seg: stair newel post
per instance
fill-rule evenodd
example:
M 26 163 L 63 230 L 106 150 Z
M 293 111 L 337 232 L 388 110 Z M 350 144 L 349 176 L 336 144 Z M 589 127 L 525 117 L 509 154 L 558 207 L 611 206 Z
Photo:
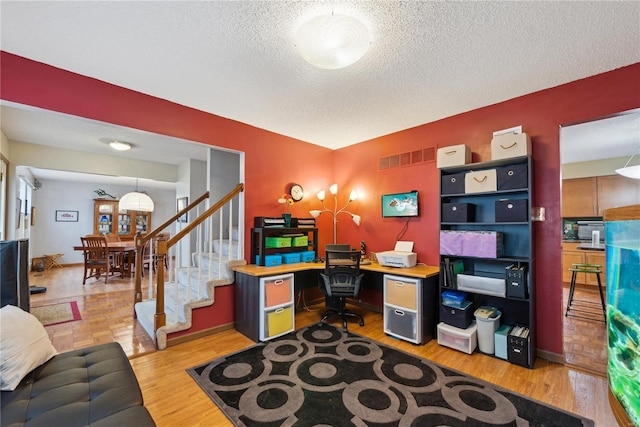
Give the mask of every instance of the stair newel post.
M 141 291 L 142 289 L 141 281 L 142 275 L 142 253 L 143 243 L 142 239 L 141 232 L 137 232 L 134 237 L 135 246 L 136 246 L 134 257 L 134 306 L 137 303 L 142 301 Z M 133 312 L 134 320 L 137 316 L 134 307 L 134 313 Z
M 157 264 L 158 266 L 156 276 L 156 312 L 154 318 L 154 331 L 166 325 L 165 302 L 165 296 L 164 285 L 165 281 L 164 276 L 164 263 L 167 255 L 168 247 L 167 242 L 164 235 L 159 235 L 157 242 Z

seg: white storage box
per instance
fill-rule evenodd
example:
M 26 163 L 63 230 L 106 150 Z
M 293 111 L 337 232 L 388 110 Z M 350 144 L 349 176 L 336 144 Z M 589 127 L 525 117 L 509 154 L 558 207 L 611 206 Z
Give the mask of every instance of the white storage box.
M 529 136 L 525 133 L 507 133 L 494 136 L 491 142 L 491 159 L 494 160 L 525 156 L 531 156 L 531 144 Z
M 476 193 L 497 191 L 497 175 L 495 169 L 488 169 L 488 170 L 469 172 L 465 175 L 465 193 Z
M 457 288 L 458 290 L 493 296 L 504 297 L 506 296 L 506 290 L 505 279 L 503 279 L 464 274 L 457 274 Z
M 438 344 L 446 346 L 470 354 L 475 351 L 477 344 L 477 328 L 475 322 L 469 327 L 465 329 L 461 329 L 441 322 L 437 326 Z
M 457 145 L 440 148 L 437 151 L 437 168 L 441 168 L 464 165 L 471 163 L 472 156 L 469 147 L 463 144 Z

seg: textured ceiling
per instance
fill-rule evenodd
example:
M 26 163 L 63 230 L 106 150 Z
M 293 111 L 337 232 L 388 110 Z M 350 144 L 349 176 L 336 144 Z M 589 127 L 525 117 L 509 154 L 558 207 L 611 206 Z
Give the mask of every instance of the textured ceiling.
M 640 2 L 403 2 L 385 1 L 319 2 L 315 1 L 117 2 L 71 2 L 1 1 L 1 50 L 105 81 L 322 146 L 339 148 L 640 61 Z M 343 70 L 322 70 L 309 65 L 296 52 L 293 37 L 298 26 L 312 15 L 331 12 L 358 15 L 372 31 L 373 39 L 370 50 L 359 62 Z

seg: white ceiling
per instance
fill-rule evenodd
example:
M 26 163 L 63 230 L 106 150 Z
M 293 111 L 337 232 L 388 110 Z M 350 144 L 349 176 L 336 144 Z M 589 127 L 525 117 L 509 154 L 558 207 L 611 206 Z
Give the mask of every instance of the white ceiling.
M 211 113 L 330 148 L 342 147 L 627 65 L 640 62 L 640 1 L 596 2 L 435 2 L 407 1 L 144 1 L 140 2 L 2 1 L 0 8 L 2 50 Z M 146 149 L 148 136 L 154 147 L 163 144 L 155 161 L 175 164 L 181 154 L 196 156 L 202 147 L 189 145 L 188 153 L 172 139 L 145 133 L 2 103 L 2 128 L 9 139 L 92 151 L 107 149 L 102 140 L 119 137 L 135 144 L 137 148 L 121 155 L 151 159 Z M 373 40 L 370 50 L 358 63 L 341 70 L 315 69 L 297 54 L 293 37 L 298 26 L 311 16 L 330 12 L 355 14 L 371 29 Z

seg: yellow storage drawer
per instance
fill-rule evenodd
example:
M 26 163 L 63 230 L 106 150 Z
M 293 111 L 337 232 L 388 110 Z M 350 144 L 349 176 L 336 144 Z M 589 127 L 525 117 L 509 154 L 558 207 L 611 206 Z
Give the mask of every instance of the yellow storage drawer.
M 288 303 L 293 301 L 293 274 L 281 277 L 264 279 L 265 307 L 266 308 L 272 307 Z
M 418 298 L 420 291 L 419 286 L 421 282 L 419 279 L 411 279 L 406 277 L 402 277 L 390 275 L 384 275 L 383 284 L 384 282 L 384 302 L 387 304 L 412 310 L 418 310 Z
M 293 305 L 288 306 L 269 311 L 265 311 L 265 327 L 263 339 L 271 338 L 280 335 L 293 331 Z

